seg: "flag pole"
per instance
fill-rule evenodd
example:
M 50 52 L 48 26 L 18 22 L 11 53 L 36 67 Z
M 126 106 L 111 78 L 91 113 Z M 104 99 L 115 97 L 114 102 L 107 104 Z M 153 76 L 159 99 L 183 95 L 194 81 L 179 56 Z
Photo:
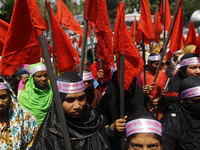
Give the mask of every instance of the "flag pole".
M 91 47 L 93 60 L 93 64 L 95 62 L 95 58 L 94 53 L 93 44 L 92 33 L 90 25 L 89 27 L 89 31 L 90 35 L 89 33 L 90 37 Z
M 100 58 L 99 57 L 100 61 L 99 59 L 100 63 L 100 70 L 102 70 L 102 59 Z M 103 77 L 101 80 L 101 84 L 103 84 Z
M 156 32 L 157 20 L 158 8 L 157 6 L 156 8 L 156 12 L 154 26 L 154 38 L 156 34 Z M 155 39 L 152 43 L 151 53 L 152 53 L 154 48 L 154 45 Z
M 83 36 L 83 40 L 81 52 L 81 59 L 80 66 L 79 75 L 82 79 L 83 73 L 84 59 L 85 54 L 85 50 L 87 43 L 86 44 L 87 36 L 87 32 L 88 24 L 88 20 L 84 20 L 84 27 Z
M 45 38 L 42 34 L 39 38 L 40 43 L 42 50 L 43 56 L 45 60 L 45 64 L 47 68 L 47 70 L 51 85 L 53 93 L 54 101 L 56 105 L 56 107 L 58 114 L 61 125 L 63 135 L 64 139 L 65 149 L 68 150 L 72 150 L 69 135 L 67 124 L 65 118 L 64 112 L 62 106 L 60 95 L 57 87 L 56 80 L 55 76 L 53 72 L 53 68 L 50 59 L 50 57 L 48 49 Z
M 120 56 L 120 118 L 124 118 L 124 55 L 122 51 L 122 54 Z M 122 135 L 121 142 L 121 150 L 125 149 L 125 146 L 124 141 L 125 137 L 123 136 Z
M 163 50 L 161 57 L 161 60 L 159 61 L 159 65 L 156 71 L 155 77 L 153 82 L 155 83 L 160 69 L 162 62 L 163 59 L 165 55 L 167 46 L 171 35 L 172 33 L 175 22 L 178 12 L 179 8 L 181 4 L 179 0 L 177 7 L 176 5 L 176 7 L 173 18 L 172 22 L 170 26 L 169 33 L 167 37 L 167 39 L 164 45 Z
M 134 16 L 134 27 L 133 40 L 135 43 L 135 39 L 136 27 L 136 16 Z
M 57 77 L 58 74 L 57 69 L 57 63 L 55 53 L 54 36 L 53 38 L 53 36 L 52 21 L 51 20 L 50 9 L 48 5 L 46 5 L 47 9 L 48 18 L 49 20 L 49 24 L 50 38 L 51 43 L 53 48 L 52 51 L 54 52 L 53 55 L 54 69 L 55 76 Z M 46 4 L 48 2 L 45 0 Z
M 164 39 L 163 43 L 165 46 L 165 39 L 166 41 L 165 36 L 166 36 L 165 29 L 165 0 L 163 0 L 163 17 L 164 31 Z
M 141 56 L 143 56 L 144 66 L 144 85 L 146 85 L 146 66 L 145 53 L 144 40 L 144 33 L 142 33 L 142 40 L 143 44 L 142 42 L 143 55 Z

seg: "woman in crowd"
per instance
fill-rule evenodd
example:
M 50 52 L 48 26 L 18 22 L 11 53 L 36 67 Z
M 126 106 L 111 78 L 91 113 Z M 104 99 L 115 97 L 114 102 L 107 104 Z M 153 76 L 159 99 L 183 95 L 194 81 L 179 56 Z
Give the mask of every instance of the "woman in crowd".
M 105 150 L 109 149 L 109 148 L 102 133 L 105 128 L 103 124 L 103 118 L 94 110 L 88 105 L 86 103 L 85 85 L 81 78 L 76 74 L 72 72 L 66 72 L 62 74 L 57 78 L 57 83 L 60 94 L 61 99 L 63 108 L 65 115 L 70 137 L 72 149 L 75 150 Z M 65 149 L 65 147 L 63 139 L 63 135 L 61 126 L 56 109 L 54 99 L 43 122 L 39 129 L 34 142 L 33 147 L 34 150 L 48 149 L 49 150 L 58 150 Z
M 5 80 L 1 78 L 0 81 L 0 149 L 4 150 L 6 149 L 10 150 L 13 149 L 18 150 L 16 149 L 24 150 L 31 147 L 37 132 L 38 128 L 38 123 L 35 117 L 26 110 L 23 109 L 19 104 L 16 98 L 13 94 L 13 92 L 8 84 Z
M 126 125 L 126 139 L 125 139 L 127 146 L 129 150 L 162 150 L 162 145 L 163 141 L 162 136 L 162 127 L 161 123 L 157 121 L 152 113 L 142 112 L 144 113 L 135 114 L 128 117 Z
M 200 78 L 198 77 L 186 77 L 181 83 L 179 89 L 180 96 L 180 100 L 176 101 L 173 105 L 170 106 L 171 111 L 166 114 L 161 120 L 163 127 L 163 136 L 164 140 L 163 147 L 164 150 L 196 150 L 200 148 L 200 116 Z
M 188 77 L 190 77 L 195 76 L 200 77 L 200 58 L 197 54 L 191 53 L 187 53 L 189 54 L 185 54 L 181 59 L 180 67 L 178 72 L 177 73 L 169 86 L 167 93 L 165 95 L 165 101 L 166 113 L 168 110 L 169 106 L 179 100 L 180 100 L 179 94 L 179 90 L 180 82 L 184 79 Z
M 89 66 L 85 65 L 84 64 L 83 71 L 83 78 L 82 78 L 85 84 L 86 91 L 85 89 L 86 95 L 86 101 L 93 109 L 97 110 L 97 108 L 99 104 L 100 100 L 102 97 L 102 95 L 100 91 L 93 87 L 95 86 L 93 85 L 95 81 L 93 78 L 93 76 Z M 79 70 L 80 64 L 78 64 L 73 68 L 73 72 L 77 74 L 79 73 Z
M 40 63 L 36 63 L 29 66 L 29 70 L 30 76 L 28 81 L 25 86 L 25 88 L 20 94 L 18 99 L 21 107 L 22 107 L 32 113 L 36 118 L 40 126 L 46 114 L 51 103 L 52 98 L 53 94 L 50 84 L 46 81 L 48 81 L 48 77 L 46 67 L 44 64 Z

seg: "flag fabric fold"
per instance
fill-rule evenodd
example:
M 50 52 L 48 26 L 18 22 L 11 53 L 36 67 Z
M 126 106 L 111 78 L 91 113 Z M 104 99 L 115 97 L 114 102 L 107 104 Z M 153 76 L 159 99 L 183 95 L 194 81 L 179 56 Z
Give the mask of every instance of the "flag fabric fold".
M 164 23 L 163 19 L 163 15 L 165 15 L 165 29 L 168 33 L 169 31 L 172 20 L 171 19 L 171 14 L 170 10 L 169 1 L 167 0 L 165 0 L 165 14 L 163 11 L 163 0 L 161 0 L 160 11 L 161 20 L 160 20 L 162 24 Z
M 152 42 L 155 39 L 153 31 L 154 27 L 153 29 L 153 23 L 152 23 L 150 10 L 148 0 L 141 0 L 141 11 L 140 22 L 138 27 L 142 32 L 144 35 L 144 44 L 148 44 Z
M 124 67 L 124 86 L 125 90 L 128 90 L 131 83 L 132 83 L 133 77 L 137 76 L 142 70 L 142 68 L 144 65 L 143 59 L 142 59 L 138 49 L 137 48 L 132 39 L 129 32 L 125 22 L 125 6 L 123 2 L 120 2 L 118 3 L 116 20 L 114 34 L 114 45 L 113 45 L 115 50 L 117 59 L 118 77 L 118 81 L 120 81 L 120 60 L 119 58 L 122 53 L 123 53 L 125 58 Z
M 186 38 L 187 43 L 186 46 L 189 45 L 196 45 L 198 40 L 198 37 L 197 39 L 195 28 L 193 24 L 193 21 L 191 21 L 189 26 L 189 30 L 187 36 L 187 40 Z
M 155 26 L 155 20 L 156 22 L 156 27 L 154 31 L 155 33 L 155 40 L 157 43 L 160 39 L 160 34 L 161 34 L 163 29 L 162 28 L 162 23 L 160 21 L 160 15 L 159 11 L 157 11 L 157 18 L 156 15 L 156 11 L 154 15 L 154 21 L 153 26 Z M 157 8 L 158 9 L 158 5 Z M 155 19 L 156 18 L 156 21 Z
M 200 55 L 200 36 L 199 36 L 196 46 L 195 53 L 198 55 Z
M 43 31 L 45 30 L 45 26 L 36 0 L 16 0 L 15 3 L 11 20 L 9 28 L 7 34 L 6 40 L 3 51 L 2 55 L 1 64 L 1 73 L 6 76 L 11 76 L 22 64 L 27 63 L 35 63 L 40 61 L 40 50 L 41 48 L 39 42 L 39 36 L 42 35 Z
M 175 23 L 173 29 L 170 39 L 170 44 L 169 49 L 170 49 L 166 56 L 166 60 L 167 60 L 171 59 L 173 52 L 177 51 L 181 49 L 181 41 L 183 33 L 183 11 L 182 6 L 182 0 L 178 1 L 178 3 L 181 3 L 180 7 L 179 8 Z
M 8 31 L 9 25 L 8 23 L 0 19 L 0 55 L 2 55 L 3 48 L 5 43 L 6 36 Z
M 70 37 L 66 34 L 62 27 L 56 18 L 56 17 L 54 14 L 50 5 L 50 3 L 45 3 L 49 6 L 50 10 L 51 19 L 52 25 L 53 34 L 55 50 L 57 59 L 58 66 L 58 70 L 61 72 L 66 71 L 71 71 L 75 65 L 79 63 L 79 57 L 72 45 L 70 41 Z
M 135 42 L 138 43 L 142 40 L 142 34 L 141 30 L 138 29 L 138 22 L 136 19 L 136 23 L 135 36 Z M 132 37 L 133 39 L 134 33 L 134 27 L 135 21 L 133 21 L 130 29 L 130 34 Z
M 57 12 L 56 17 L 59 22 L 64 26 L 70 30 L 71 30 L 77 34 L 81 35 L 82 37 L 83 35 L 83 30 L 80 25 L 71 13 L 62 0 L 57 0 Z
M 114 67 L 114 56 L 112 44 L 112 35 L 109 22 L 107 9 L 106 0 L 86 0 L 85 9 L 85 16 L 84 14 L 85 19 L 91 21 L 94 25 L 95 23 L 95 32 L 97 39 L 98 44 L 97 45 L 97 51 L 98 57 L 102 59 L 105 62 L 109 64 Z

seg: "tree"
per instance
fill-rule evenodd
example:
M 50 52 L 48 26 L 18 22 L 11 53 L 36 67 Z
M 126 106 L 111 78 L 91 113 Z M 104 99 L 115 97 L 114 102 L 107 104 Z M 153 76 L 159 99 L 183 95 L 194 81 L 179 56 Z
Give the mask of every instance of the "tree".
M 14 5 L 15 1 L 16 0 L 6 0 L 6 2 L 2 7 L 0 10 L 1 10 L 0 19 L 1 19 L 9 23 L 11 18 Z M 0 0 L 1 2 L 5 2 L 2 0 Z

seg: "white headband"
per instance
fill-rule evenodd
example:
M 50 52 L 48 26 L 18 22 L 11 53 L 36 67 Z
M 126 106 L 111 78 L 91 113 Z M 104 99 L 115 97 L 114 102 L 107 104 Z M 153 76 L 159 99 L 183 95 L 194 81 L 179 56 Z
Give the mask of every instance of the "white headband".
M 29 70 L 31 71 L 29 71 L 30 75 L 31 75 L 39 71 L 47 71 L 46 66 L 44 65 L 39 65 L 37 66 L 36 66 Z
M 83 81 L 92 80 L 93 78 L 92 72 L 87 72 L 89 73 L 83 73 L 83 79 L 82 77 Z
M 66 93 L 77 93 L 85 90 L 85 85 L 83 81 L 76 82 L 72 83 L 63 82 L 61 81 L 57 81 L 57 84 L 59 92 Z
M 155 120 L 151 119 L 138 119 L 130 121 L 126 124 L 126 137 L 127 137 L 133 134 L 140 133 L 154 133 L 159 135 L 162 136 L 162 127 L 161 123 Z
M 173 54 L 181 53 L 183 50 L 181 48 L 180 50 L 173 52 Z
M 180 66 L 181 67 L 190 65 L 199 64 L 200 64 L 200 57 L 193 57 L 191 58 L 185 59 L 181 61 Z
M 2 82 L 0 82 L 0 90 L 7 89 L 6 85 Z
M 200 86 L 192 88 L 182 91 L 184 92 L 181 92 L 181 99 L 188 98 L 197 97 L 195 96 L 200 96 Z
M 148 57 L 148 61 L 159 61 L 161 58 L 161 56 L 159 55 L 155 56 L 150 56 Z

